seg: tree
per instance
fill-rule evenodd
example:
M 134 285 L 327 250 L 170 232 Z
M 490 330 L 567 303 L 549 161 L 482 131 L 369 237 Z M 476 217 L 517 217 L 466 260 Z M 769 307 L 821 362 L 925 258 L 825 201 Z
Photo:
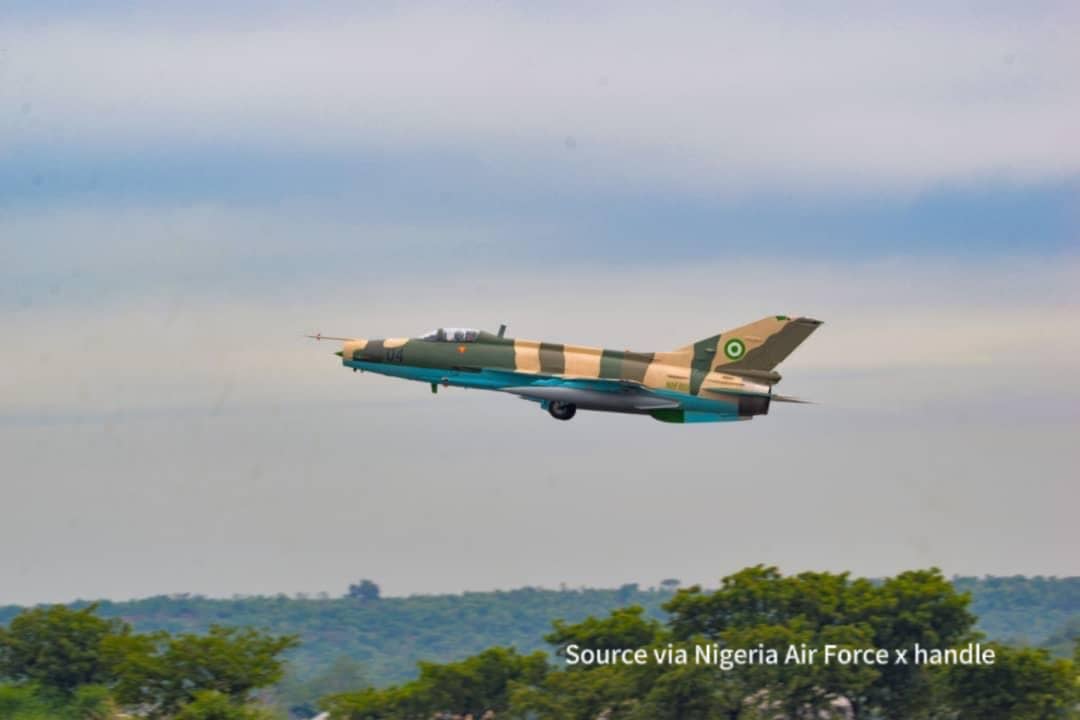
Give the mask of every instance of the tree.
M 111 694 L 107 687 L 96 685 L 83 685 L 76 689 L 68 703 L 68 711 L 71 717 L 81 720 L 110 720 L 116 716 L 117 710 Z
M 275 692 L 279 702 L 296 716 L 311 717 L 317 714 L 319 700 L 328 696 L 362 689 L 371 686 L 364 665 L 344 655 L 338 655 L 328 667 L 307 679 L 302 679 L 294 672 L 287 673 Z
M 541 682 L 549 670 L 543 653 L 522 655 L 512 648 L 494 647 L 459 662 L 440 664 L 420 662 L 420 678 L 402 686 L 380 690 L 370 689 L 329 697 L 324 703 L 332 717 L 362 720 L 428 718 L 440 713 L 479 718 L 489 711 L 500 716 L 510 708 L 511 688 L 516 685 L 533 686 Z
M 628 603 L 639 590 L 639 585 L 636 583 L 627 583 L 620 586 L 615 592 L 615 597 L 618 602 L 623 603 Z
M 779 626 L 808 632 L 805 643 L 820 648 L 832 637 L 846 638 L 848 647 L 910 648 L 916 643 L 927 648 L 947 648 L 969 637 L 975 618 L 968 610 L 969 595 L 958 592 L 937 569 L 904 573 L 876 585 L 865 579 L 851 580 L 846 573 L 804 573 L 784 578 L 777 568 L 758 565 L 724 578 L 716 592 L 705 593 L 697 586 L 680 590 L 664 607 L 670 614 L 674 638 L 684 640 L 697 636 L 738 647 L 732 640 L 732 632 Z M 865 673 L 832 673 L 828 685 L 818 678 L 801 702 L 819 705 L 824 699 L 819 690 L 848 698 L 857 717 L 876 713 L 886 718 L 912 718 L 935 702 L 930 672 L 923 666 L 890 664 L 877 668 L 872 679 Z M 791 678 L 807 674 L 801 670 L 788 672 Z
M 369 579 L 362 579 L 359 584 L 350 584 L 347 595 L 348 597 L 365 601 L 374 601 L 379 599 L 380 595 L 380 589 L 378 585 Z
M 37 686 L 31 685 L 13 685 L 0 683 L 0 717 L 5 719 L 14 718 L 18 720 L 25 718 L 42 719 L 49 718 L 52 709 L 47 701 L 41 697 Z
M 553 621 L 553 631 L 545 636 L 545 640 L 556 647 L 556 655 L 564 656 L 566 647 L 574 643 L 581 648 L 597 650 L 633 648 L 643 647 L 652 643 L 659 638 L 661 631 L 660 623 L 655 620 L 644 617 L 644 609 L 638 605 L 612 611 L 607 618 L 601 619 L 590 617 L 579 623 L 567 624 L 560 620 Z
M 969 594 L 958 592 L 937 568 L 926 570 L 904 572 L 887 580 L 855 610 L 857 619 L 873 628 L 873 645 L 891 651 L 898 648 L 912 648 L 916 643 L 925 648 L 947 648 L 973 638 L 972 629 L 976 619 L 968 610 Z M 890 664 L 879 667 L 880 677 L 859 697 L 853 699 L 857 708 L 874 708 L 885 718 L 901 720 L 918 716 L 937 703 L 931 672 L 926 666 Z
M 253 690 L 275 684 L 284 673 L 279 655 L 297 644 L 295 636 L 272 636 L 253 629 L 242 630 L 213 626 L 206 635 L 185 634 L 173 636 L 162 633 L 132 637 L 125 642 L 115 644 L 113 650 L 117 657 L 118 681 L 116 693 L 122 704 L 145 708 L 148 714 L 159 717 L 171 715 L 184 705 L 194 700 L 200 691 L 216 691 L 235 704 L 247 703 Z
M 4 720 L 111 720 L 117 716 L 117 710 L 107 687 L 95 685 L 84 685 L 69 694 L 61 694 L 55 690 L 31 683 L 16 685 L 0 684 L 0 717 Z
M 785 589 L 778 568 L 758 565 L 723 578 L 720 589 L 706 595 L 698 584 L 678 591 L 674 597 L 663 606 L 671 616 L 670 625 L 676 639 L 686 639 L 697 635 L 716 640 L 725 629 L 771 623 L 781 616 L 788 614 L 785 609 Z
M 1013 648 L 992 642 L 991 646 L 995 651 L 995 662 L 991 665 L 952 665 L 945 670 L 950 705 L 955 709 L 957 720 L 1045 720 L 1067 717 L 1067 713 L 1079 700 L 1075 676 L 1075 666 L 1067 660 L 1053 660 L 1045 649 Z
M 676 720 L 773 720 L 780 717 L 801 720 L 835 717 L 918 720 L 1005 720 L 1053 720 L 1075 704 L 1075 668 L 1069 660 L 1053 661 L 1042 651 L 1015 650 L 1002 666 L 986 668 L 822 662 L 823 648 L 909 650 L 916 643 L 927 649 L 945 649 L 975 639 L 967 594 L 960 592 L 935 569 L 905 573 L 883 581 L 856 580 L 843 573 L 804 573 L 785 577 L 775 568 L 757 566 L 724 578 L 718 591 L 706 592 L 699 587 L 680 589 L 664 606 L 670 618 L 666 626 L 650 618 L 641 607 L 627 607 L 577 622 L 556 621 L 546 639 L 560 656 L 574 643 L 582 650 L 646 649 L 647 662 L 557 668 L 499 648 L 450 664 L 421 663 L 421 678 L 401 686 L 334 696 L 328 704 L 333 716 L 351 720 L 427 720 L 441 713 L 480 716 L 485 712 L 541 720 Z M 698 661 L 696 649 L 705 647 L 717 652 L 754 649 L 777 652 L 777 660 L 726 661 L 716 655 Z M 655 650 L 685 649 L 688 661 L 653 661 Z M 818 651 L 815 659 L 787 661 L 787 648 Z
M 120 620 L 99 618 L 96 614 L 97 606 L 93 605 L 77 610 L 57 605 L 26 610 L 13 619 L 7 629 L 0 628 L 0 677 L 36 683 L 69 696 L 81 685 L 110 683 L 115 678 L 105 647 L 110 640 L 130 635 L 130 626 Z
M 538 683 L 548 671 L 545 655 L 539 652 L 522 656 L 512 648 L 492 648 L 459 662 L 444 664 L 419 662 L 420 675 L 418 683 L 430 709 L 448 711 L 454 714 L 480 716 L 489 711 L 501 714 L 509 708 L 509 684 L 513 682 L 529 685 Z
M 627 715 L 635 720 L 710 720 L 722 718 L 739 718 L 744 702 L 741 688 L 737 688 L 734 695 L 725 692 L 727 685 L 732 684 L 732 678 L 712 666 L 691 664 L 672 668 L 660 674 L 656 682 L 649 687 L 640 705 Z
M 668 578 L 660 581 L 660 585 L 661 589 L 668 592 L 673 591 L 679 587 L 681 583 L 680 579 L 674 578 Z
M 211 690 L 204 690 L 196 693 L 191 701 L 183 706 L 174 716 L 174 720 L 269 720 L 268 715 L 260 710 L 237 702 L 225 694 Z
M 586 672 L 551 671 L 540 682 L 531 684 L 511 682 L 510 705 L 515 717 L 541 718 L 545 720 L 593 720 L 600 718 L 619 720 L 626 718 L 653 685 L 658 672 L 655 665 L 633 667 L 621 666 L 598 666 Z

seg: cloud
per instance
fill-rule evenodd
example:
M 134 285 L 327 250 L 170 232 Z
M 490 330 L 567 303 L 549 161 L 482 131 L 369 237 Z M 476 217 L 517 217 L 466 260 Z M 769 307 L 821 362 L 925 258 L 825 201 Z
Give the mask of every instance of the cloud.
M 1074 7 L 1050 5 L 1022 15 L 983 9 L 948 13 L 924 8 L 900 9 L 840 3 L 814 13 L 765 7 L 737 11 L 700 3 L 673 9 L 645 4 L 536 8 L 523 4 L 453 9 L 434 4 L 381 6 L 378 11 L 341 5 L 266 14 L 251 8 L 226 17 L 207 10 L 182 17 L 165 9 L 118 15 L 103 13 L 15 22 L 5 35 L 0 92 L 0 147 L 152 146 L 163 143 L 195 142 L 314 151 L 456 150 L 494 163 L 508 172 L 545 173 L 562 181 L 735 192 L 777 186 L 809 191 L 875 187 L 904 188 L 996 178 L 1025 182 L 1070 177 L 1080 171 L 1080 147 L 1068 141 L 1080 121 L 1080 95 L 1072 71 L 1080 64 Z

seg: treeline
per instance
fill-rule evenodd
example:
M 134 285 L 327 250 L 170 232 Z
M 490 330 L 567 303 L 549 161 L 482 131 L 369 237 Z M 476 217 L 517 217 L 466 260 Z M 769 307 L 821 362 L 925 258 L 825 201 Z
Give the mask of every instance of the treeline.
M 463 596 L 476 605 L 456 618 L 483 615 L 505 632 L 517 626 L 524 610 L 546 596 L 627 601 L 584 618 L 546 621 L 545 652 L 498 644 L 442 662 L 423 659 L 413 680 L 377 688 L 363 664 L 341 653 L 307 676 L 285 671 L 284 655 L 311 652 L 293 635 L 211 624 L 203 631 L 141 631 L 117 617 L 104 617 L 106 605 L 40 607 L 9 612 L 0 631 L 0 718 L 7 720 L 110 720 L 130 716 L 160 720 L 260 720 L 312 716 L 319 708 L 330 709 L 334 720 L 425 720 L 456 717 L 579 720 L 765 720 L 839 718 L 935 720 L 1041 720 L 1078 717 L 1080 647 L 1070 625 L 1053 639 L 1070 658 L 1057 658 L 1045 649 L 988 642 L 978 626 L 971 594 L 935 570 L 907 572 L 884 580 L 853 579 L 846 574 L 808 573 L 784 577 L 774 568 L 757 566 L 725 578 L 714 592 L 696 586 L 675 591 L 671 580 L 662 591 L 643 591 L 631 585 L 612 591 L 521 591 Z M 959 647 L 980 641 L 997 655 L 991 665 L 830 664 L 786 661 L 787 648 L 894 649 Z M 436 627 L 447 627 L 447 598 L 378 599 L 377 587 L 361 584 L 351 600 L 246 599 L 232 602 L 317 611 L 345 607 L 375 613 L 390 604 L 438 610 Z M 696 662 L 698 646 L 721 653 L 744 649 L 777 652 L 786 662 Z M 573 664 L 567 659 L 642 648 L 650 662 Z M 204 612 L 227 605 L 201 598 L 159 598 L 126 605 L 181 603 Z M 405 642 L 419 633 L 398 616 L 392 629 L 364 626 Z M 685 651 L 690 662 L 655 662 L 654 650 Z M 523 600 L 523 606 L 490 613 L 492 596 Z M 180 625 L 198 622 L 201 616 L 190 612 L 171 618 Z M 1000 591 L 993 602 L 1013 608 L 1005 599 L 1021 595 Z M 635 600 L 657 600 L 649 610 Z M 338 648 L 332 635 L 320 640 Z M 351 628 L 327 624 L 338 633 Z
M 257 627 L 270 633 L 299 636 L 303 643 L 288 654 L 292 673 L 303 680 L 324 674 L 339 657 L 362 663 L 368 678 L 377 686 L 415 678 L 417 663 L 422 660 L 438 662 L 457 660 L 496 645 L 514 646 L 529 652 L 544 647 L 543 637 L 555 617 L 573 621 L 592 615 L 602 615 L 619 606 L 638 604 L 654 617 L 662 616 L 661 604 L 672 596 L 672 590 L 642 590 L 634 584 L 615 589 L 557 591 L 529 588 L 506 591 L 366 600 L 359 597 L 332 598 L 279 596 L 214 599 L 195 596 L 162 596 L 127 602 L 97 602 L 101 616 L 122 618 L 140 631 L 203 632 L 213 624 Z M 0 625 L 18 613 L 22 608 L 0 608 Z
M 8 627 L 0 629 L 0 717 L 4 720 L 109 720 L 135 716 L 149 720 L 266 720 L 281 716 L 254 702 L 256 690 L 276 684 L 283 675 L 282 653 L 297 644 L 296 637 L 268 635 L 253 629 L 231 629 L 213 625 L 205 634 L 136 633 L 126 622 L 99 617 L 95 606 L 74 610 L 61 605 L 25 610 L 12 619 Z
M 575 623 L 589 616 L 603 616 L 615 608 L 640 605 L 648 617 L 662 620 L 667 616 L 661 606 L 672 598 L 677 581 L 669 580 L 649 590 L 630 583 L 616 589 L 553 590 L 534 588 L 455 595 L 378 598 L 377 589 L 360 583 L 353 594 L 344 598 L 275 596 L 212 599 L 195 596 L 162 596 L 127 602 L 98 602 L 100 615 L 123 619 L 142 632 L 162 630 L 172 633 L 204 632 L 212 625 L 253 626 L 275 634 L 300 636 L 303 644 L 288 653 L 292 685 L 316 679 L 323 688 L 331 678 L 356 677 L 357 671 L 344 669 L 362 663 L 364 676 L 375 685 L 404 682 L 416 676 L 417 661 L 445 662 L 460 659 L 494 646 L 512 646 L 527 654 L 546 647 L 543 639 L 553 618 Z M 1072 653 L 1070 620 L 1080 617 L 1080 578 L 953 578 L 954 586 L 972 596 L 972 612 L 979 618 L 977 628 L 996 641 L 1050 646 L 1060 654 Z M 5 624 L 23 608 L 0 607 L 0 625 Z
M 525 654 L 511 648 L 493 648 L 452 664 L 421 663 L 418 679 L 399 686 L 339 694 L 323 701 L 335 720 L 421 720 L 456 717 L 552 720 L 762 720 L 841 718 L 896 720 L 1044 720 L 1079 717 L 1077 659 L 1054 659 L 1047 650 L 992 644 L 994 664 L 848 664 L 760 662 L 727 666 L 713 662 L 559 664 L 541 652 Z M 666 623 L 648 617 L 639 606 L 615 610 L 607 616 L 574 623 L 557 622 L 547 638 L 557 658 L 608 657 L 614 649 L 639 648 L 685 652 L 696 659 L 696 648 L 773 650 L 782 658 L 790 647 L 862 649 L 951 648 L 980 639 L 969 598 L 936 571 L 907 572 L 877 583 L 840 574 L 807 573 L 786 578 L 773 568 L 755 567 L 725 578 L 719 590 L 707 592 L 698 587 L 681 590 L 665 603 Z
M 1080 619 L 1080 577 L 1057 578 L 1053 577 L 991 577 L 982 578 L 954 577 L 953 584 L 962 592 L 969 592 L 972 598 L 972 610 L 979 618 L 979 628 L 992 637 L 1009 643 L 1039 645 L 1045 644 L 1049 638 L 1062 632 L 1066 626 Z

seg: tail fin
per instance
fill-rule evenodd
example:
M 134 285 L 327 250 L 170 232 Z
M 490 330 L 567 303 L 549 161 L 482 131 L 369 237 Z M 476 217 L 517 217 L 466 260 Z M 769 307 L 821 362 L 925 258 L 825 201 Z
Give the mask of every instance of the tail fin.
M 708 371 L 720 367 L 725 370 L 771 371 L 779 364 L 820 325 L 821 321 L 802 317 L 793 319 L 786 316 L 770 316 L 749 324 L 704 339 L 678 349 L 684 352 L 689 350 L 693 352 L 692 367 L 696 370 Z

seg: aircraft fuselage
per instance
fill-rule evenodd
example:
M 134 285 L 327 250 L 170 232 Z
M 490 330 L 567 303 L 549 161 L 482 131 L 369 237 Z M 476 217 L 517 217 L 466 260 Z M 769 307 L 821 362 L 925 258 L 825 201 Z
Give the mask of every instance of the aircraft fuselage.
M 508 392 L 539 402 L 544 408 L 572 406 L 577 409 L 646 414 L 665 421 L 684 422 L 739 420 L 768 412 L 772 387 L 739 375 L 693 366 L 693 350 L 645 353 L 499 337 L 491 333 L 479 332 L 469 340 L 407 338 L 347 341 L 341 353 L 345 367 L 429 383 L 437 386 L 475 388 Z

